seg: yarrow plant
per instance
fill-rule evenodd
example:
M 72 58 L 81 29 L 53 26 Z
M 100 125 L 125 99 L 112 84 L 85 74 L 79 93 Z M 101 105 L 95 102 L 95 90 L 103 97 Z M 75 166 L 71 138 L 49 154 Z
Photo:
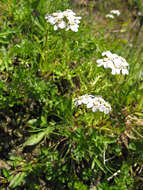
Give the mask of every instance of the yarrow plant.
M 111 10 L 109 15 L 108 13 L 105 17 L 108 18 L 110 18 L 114 19 L 115 16 L 119 16 L 120 15 L 120 11 L 118 10 Z
M 107 56 L 102 59 L 98 59 L 96 62 L 99 64 L 97 65 L 98 67 L 103 66 L 104 68 L 108 68 L 112 69 L 112 75 L 119 74 L 120 74 L 121 71 L 123 75 L 128 75 L 129 73 L 128 69 L 129 65 L 126 60 L 122 57 L 117 55 L 118 54 L 113 54 L 109 51 L 106 51 L 102 53 L 102 56 Z
M 142 109 L 143 105 L 142 96 L 142 59 L 143 55 L 142 46 L 134 53 L 138 44 L 138 39 L 134 39 L 135 30 L 139 24 L 138 20 L 132 31 L 132 16 L 126 6 L 123 10 L 127 10 L 126 16 L 122 18 L 118 25 L 112 20 L 101 19 L 103 7 L 109 7 L 105 1 L 100 1 L 96 5 L 98 10 L 95 16 L 94 11 L 95 1 L 84 0 L 84 3 L 88 2 L 87 7 L 75 6 L 80 0 L 68 1 L 70 0 L 31 0 L 27 1 L 21 0 L 17 1 L 12 0 L 6 1 L 2 0 L 0 4 L 0 9 L 1 13 L 0 24 L 0 111 L 1 124 L 0 129 L 0 189 L 25 189 L 34 190 L 43 189 L 84 190 L 91 189 L 120 190 L 142 189 L 142 183 L 138 180 L 142 179 L 142 162 L 143 154 L 141 149 L 143 128 L 142 127 Z M 124 58 L 112 53 L 122 52 L 126 53 L 131 61 L 129 65 Z M 124 37 L 128 39 L 128 35 L 132 37 L 133 47 L 130 46 L 130 43 L 125 45 Z M 121 35 L 117 28 L 125 29 L 127 25 L 131 34 L 126 31 Z M 133 68 L 129 70 L 130 77 L 126 77 L 122 74 L 128 74 L 128 67 Z M 122 75 L 112 76 L 111 70 L 113 74 L 120 74 Z M 85 16 L 80 17 L 81 11 Z M 129 0 L 138 2 L 142 0 Z M 108 71 L 109 77 L 104 73 Z M 76 8 L 72 10 L 72 4 Z M 111 5 L 117 1 L 113 0 Z M 112 13 L 112 16 L 118 17 Z M 76 9 L 76 13 L 72 12 Z M 96 59 L 104 59 L 99 61 Z M 134 171 L 131 173 L 132 167 Z M 141 7 L 138 10 L 142 11 Z M 125 21 L 126 18 L 130 20 Z M 138 187 L 135 185 L 139 183 Z
M 63 29 L 64 29 L 65 27 L 66 31 L 71 30 L 75 32 L 79 31 L 78 30 L 81 17 L 80 16 L 76 16 L 76 15 L 72 10 L 68 9 L 67 10 L 62 12 L 60 11 L 50 14 L 47 14 L 45 17 L 45 18 L 47 21 L 49 23 L 53 25 L 54 25 L 54 30 Z
M 92 108 L 92 111 L 95 112 L 99 111 L 101 112 L 105 112 L 103 113 L 107 114 L 111 111 L 111 107 L 109 103 L 105 101 L 102 97 L 98 96 L 95 96 L 86 94 L 84 95 L 83 95 L 75 99 L 74 98 L 74 102 L 75 106 L 79 106 L 83 104 L 85 104 L 87 108 Z

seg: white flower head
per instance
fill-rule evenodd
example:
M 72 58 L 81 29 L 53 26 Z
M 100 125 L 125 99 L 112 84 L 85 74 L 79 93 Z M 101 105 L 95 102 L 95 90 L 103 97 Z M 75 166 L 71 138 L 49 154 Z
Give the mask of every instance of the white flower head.
M 113 54 L 109 51 L 106 51 L 102 53 L 102 56 L 106 56 L 110 58 L 112 55 Z
M 86 94 L 82 96 L 81 95 L 83 104 L 88 104 L 91 100 L 93 97 L 94 96 Z
M 75 107 L 76 106 L 82 105 L 83 101 L 82 103 L 82 97 L 80 97 L 75 99 L 74 100 Z
M 111 107 L 109 103 L 105 102 L 104 105 L 104 113 L 107 114 L 111 111 L 112 108 Z
M 111 10 L 110 13 L 118 16 L 120 15 L 120 11 L 118 10 Z
M 91 103 L 91 102 L 93 98 L 93 96 L 91 95 L 86 94 L 84 95 L 79 97 L 75 99 L 74 100 L 75 106 L 78 106 L 82 104 L 86 104 L 86 105 Z
M 101 105 L 101 103 L 100 103 L 98 98 L 96 97 L 95 96 L 93 103 L 92 111 L 94 112 L 98 111 L 98 110 Z
M 95 96 L 86 94 L 82 96 L 81 96 L 78 98 L 74 99 L 74 103 L 76 107 L 77 106 L 84 104 L 86 105 L 87 109 L 91 108 L 93 112 L 98 112 L 96 111 L 105 112 L 103 113 L 107 114 L 111 111 L 111 107 L 110 104 L 105 101 L 102 97 L 98 96 Z
M 63 15 L 67 17 L 73 16 L 77 15 L 70 9 L 67 9 L 67 10 L 63 12 Z
M 109 18 L 114 19 L 114 15 L 110 14 L 105 15 L 106 18 Z
M 66 31 L 71 30 L 75 32 L 79 31 L 78 30 L 81 17 L 79 16 L 74 16 L 76 15 L 72 10 L 68 9 L 62 12 L 60 11 L 50 14 L 51 15 L 47 14 L 45 17 L 45 18 L 47 21 L 49 23 L 53 25 L 54 25 L 54 30 L 63 29 L 64 29 L 65 27 Z
M 110 51 L 106 51 L 102 53 L 102 56 L 104 56 L 103 59 L 99 59 L 96 61 L 98 65 L 97 65 L 98 67 L 103 66 L 105 68 L 110 68 L 112 71 L 112 75 L 114 75 L 122 73 L 124 75 L 128 75 L 129 73 L 128 69 L 129 65 L 125 59 L 125 58 L 122 57 L 117 55 L 118 54 L 112 54 Z
M 118 10 L 111 10 L 109 14 L 105 15 L 106 18 L 109 18 L 114 19 L 116 17 L 114 16 L 119 16 L 120 15 L 120 11 Z

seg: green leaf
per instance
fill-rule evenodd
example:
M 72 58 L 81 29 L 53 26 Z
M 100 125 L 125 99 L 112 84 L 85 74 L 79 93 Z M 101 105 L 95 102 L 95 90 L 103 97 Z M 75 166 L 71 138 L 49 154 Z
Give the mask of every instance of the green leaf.
M 27 174 L 23 172 L 19 172 L 21 173 L 16 174 L 11 181 L 9 185 L 9 187 L 15 188 L 16 186 L 20 185 L 26 175 Z
M 87 190 L 87 186 L 85 185 L 80 181 L 76 181 L 74 184 L 74 188 L 77 190 L 83 189 L 81 190 Z
M 135 144 L 131 143 L 129 145 L 129 149 L 135 151 L 136 151 L 136 147 Z
M 41 132 L 40 132 L 37 134 L 35 134 L 30 137 L 29 138 L 22 146 L 23 149 L 25 146 L 32 146 L 37 144 L 42 140 L 45 135 L 47 136 L 48 135 L 52 132 L 53 128 L 52 127 L 48 127 L 45 131 Z
M 9 41 L 4 39 L 0 39 L 0 43 L 5 44 L 9 44 Z
M 37 121 L 37 119 L 32 119 L 28 121 L 27 124 L 32 125 L 36 123 Z
M 41 132 L 37 134 L 32 135 L 23 145 L 22 147 L 24 148 L 26 146 L 30 146 L 34 145 L 38 143 L 42 140 L 46 133 L 45 131 L 43 132 Z
M 141 117 L 143 117 L 143 113 L 139 112 L 135 112 L 135 115 Z
M 9 175 L 9 173 L 7 169 L 3 168 L 2 171 L 5 178 L 6 176 L 6 179 Z
M 0 37 L 6 37 L 4 36 L 8 35 L 12 33 L 17 33 L 13 30 L 10 30 L 12 31 L 2 32 L 0 33 Z
M 104 171 L 104 167 L 103 169 L 101 162 L 95 157 L 92 163 L 92 170 L 94 168 L 95 164 L 96 163 L 99 168 L 103 171 Z

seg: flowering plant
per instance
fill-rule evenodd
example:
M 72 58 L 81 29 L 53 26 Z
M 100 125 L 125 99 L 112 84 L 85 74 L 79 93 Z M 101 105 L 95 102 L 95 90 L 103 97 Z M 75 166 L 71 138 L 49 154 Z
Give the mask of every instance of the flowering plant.
M 54 25 L 54 30 L 55 30 L 59 29 L 57 28 L 64 29 L 65 27 L 66 31 L 69 30 L 71 30 L 75 32 L 79 31 L 78 30 L 79 25 L 81 17 L 80 16 L 76 16 L 76 15 L 72 10 L 68 9 L 62 12 L 60 11 L 50 14 L 47 14 L 45 17 L 45 18 L 50 24 Z
M 114 19 L 116 17 L 114 16 L 119 16 L 120 15 L 120 11 L 118 10 L 111 10 L 110 13 L 105 15 L 106 18 L 110 18 Z
M 69 8 L 72 1 L 66 0 L 39 0 L 31 0 L 27 1 L 23 0 L 16 1 L 12 0 L 6 1 L 2 0 L 0 4 L 1 15 L 0 20 L 1 25 L 0 30 L 0 111 L 1 124 L 0 129 L 0 189 L 22 189 L 35 190 L 44 189 L 63 190 L 112 189 L 117 190 L 122 189 L 126 190 L 135 188 L 142 189 L 142 182 L 140 187 L 136 185 L 142 177 L 142 144 L 142 116 L 143 99 L 142 96 L 143 89 L 142 80 L 142 62 L 143 52 L 139 42 L 135 45 L 129 37 L 133 35 L 129 31 L 135 30 L 137 22 L 131 24 L 130 14 L 126 7 L 122 10 L 127 10 L 127 12 L 122 11 L 124 16 L 117 22 L 110 22 L 111 26 L 102 15 L 102 6 L 98 6 L 101 2 L 105 2 L 104 7 L 108 4 L 106 1 L 97 1 L 97 12 L 91 10 L 95 10 L 95 1 L 88 1 L 87 7 L 82 7 L 75 9 L 79 16 Z M 125 26 L 130 29 L 125 33 L 121 31 Z M 120 14 L 112 10 L 112 17 Z M 118 55 L 114 53 L 118 51 Z
M 121 71 L 123 75 L 128 75 L 129 73 L 128 69 L 129 65 L 126 60 L 122 57 L 117 55 L 118 54 L 113 54 L 109 51 L 105 51 L 107 52 L 103 52 L 102 55 L 103 56 L 107 56 L 102 59 L 98 59 L 97 61 L 98 65 L 98 67 L 103 66 L 105 68 L 110 68 L 112 71 L 112 75 L 119 74 L 120 74 Z
M 107 114 L 111 111 L 111 107 L 110 104 L 105 101 L 102 97 L 96 96 L 86 94 L 84 95 L 83 95 L 75 99 L 74 100 L 75 106 L 78 106 L 84 104 L 88 107 L 86 108 L 92 108 L 92 111 L 95 112 L 99 110 L 101 112 L 105 112 L 103 113 Z

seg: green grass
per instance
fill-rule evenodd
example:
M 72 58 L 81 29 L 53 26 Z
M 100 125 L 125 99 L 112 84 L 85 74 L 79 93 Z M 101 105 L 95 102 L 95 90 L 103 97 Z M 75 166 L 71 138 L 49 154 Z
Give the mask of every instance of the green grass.
M 6 2 L 1 0 L 0 7 L 0 116 L 1 120 L 0 129 L 0 167 L 1 171 L 0 184 L 0 188 L 3 190 L 7 188 L 11 189 L 38 190 L 42 189 L 53 190 L 87 190 L 94 186 L 99 190 L 138 190 L 143 188 L 142 183 L 143 169 L 143 153 L 142 149 L 143 143 L 143 114 L 142 110 L 143 104 L 143 76 L 142 72 L 143 56 L 140 34 L 141 36 L 142 30 L 135 38 L 136 31 L 139 25 L 139 18 L 137 17 L 136 28 L 132 28 L 132 14 L 126 6 L 120 4 L 121 16 L 111 21 L 105 18 L 105 14 L 111 9 L 106 3 L 99 6 L 99 10 L 90 5 L 85 8 L 74 8 L 75 13 L 82 17 L 78 32 L 60 30 L 54 31 L 53 26 L 46 22 L 45 15 L 59 10 L 63 11 L 68 8 L 73 9 L 71 3 L 69 4 L 67 0 L 48 0 L 22 0 L 18 1 L 14 0 L 9 0 Z M 111 70 L 97 66 L 96 60 L 100 59 L 102 52 L 108 50 L 125 58 L 129 64 L 129 75 L 112 75 Z M 87 109 L 83 106 L 77 108 L 74 104 L 74 99 L 85 94 L 89 94 L 102 96 L 105 100 L 111 104 L 112 111 L 106 115 L 100 112 L 93 113 L 91 109 Z M 120 1 L 114 1 L 112 9 L 116 8 Z M 124 17 L 127 13 L 123 10 L 126 9 L 129 13 L 128 17 Z M 142 11 L 140 3 L 137 7 Z

